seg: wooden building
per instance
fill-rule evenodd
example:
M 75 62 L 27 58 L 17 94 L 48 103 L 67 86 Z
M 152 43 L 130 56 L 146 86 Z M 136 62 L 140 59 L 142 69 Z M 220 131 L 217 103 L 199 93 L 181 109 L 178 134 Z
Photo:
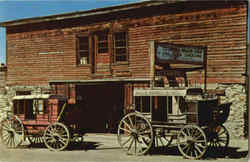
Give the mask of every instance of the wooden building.
M 230 0 L 214 1 L 188 1 L 171 0 L 167 1 L 148 1 L 71 13 L 3 22 L 0 26 L 6 28 L 7 38 L 7 65 L 8 69 L 7 86 L 51 86 L 54 93 L 67 95 L 71 104 L 80 104 L 84 107 L 88 107 L 86 117 L 93 123 L 90 128 L 94 128 L 101 131 L 106 127 L 104 123 L 110 118 L 114 118 L 115 114 L 124 110 L 118 110 L 114 107 L 126 108 L 133 103 L 132 93 L 134 87 L 149 87 L 156 70 L 152 63 L 152 58 L 150 54 L 150 42 L 160 42 L 190 46 L 202 46 L 206 48 L 207 85 L 213 85 L 218 83 L 235 84 L 245 84 L 245 78 L 241 75 L 246 72 L 247 44 L 247 2 Z M 190 72 L 186 77 L 192 82 L 203 83 L 204 71 Z M 166 77 L 162 74 L 161 79 L 167 87 L 168 82 Z

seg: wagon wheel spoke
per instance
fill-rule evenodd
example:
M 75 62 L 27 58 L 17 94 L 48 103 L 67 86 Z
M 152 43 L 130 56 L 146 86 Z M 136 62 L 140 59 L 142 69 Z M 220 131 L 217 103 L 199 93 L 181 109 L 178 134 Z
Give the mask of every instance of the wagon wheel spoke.
M 15 148 L 21 144 L 23 140 L 24 134 L 24 128 L 21 121 L 17 116 L 11 115 L 9 116 L 11 117 L 4 119 L 1 123 L 1 130 L 0 134 L 2 141 L 2 143 L 8 147 L 9 148 Z
M 123 122 L 129 129 L 130 131 L 132 129 L 130 125 L 124 120 Z
M 207 143 L 206 136 L 203 130 L 199 127 L 195 125 L 185 125 L 180 131 L 177 137 L 177 142 L 178 148 L 182 155 L 187 158 L 192 159 L 198 159 L 202 157 L 205 153 L 207 149 Z
M 202 151 L 198 146 L 196 143 L 194 146 L 197 151 L 198 149 L 198 151 L 201 155 Z M 204 147 L 201 148 L 204 149 Z
M 2 125 L 2 129 L 9 130 L 10 128 L 11 127 L 7 124 L 9 123 L 4 123 L 3 121 Z
M 66 139 L 59 139 L 59 140 L 63 145 L 67 145 L 67 144 L 64 140 Z
M 68 146 L 70 140 L 70 136 L 69 131 L 65 125 L 61 123 L 55 123 L 53 124 L 48 126 L 45 131 L 44 134 L 44 142 L 47 148 L 48 148 L 53 151 L 60 151 L 64 149 Z
M 150 148 L 152 144 L 153 140 L 152 141 L 153 135 L 152 126 L 146 118 L 140 114 L 136 113 L 130 113 L 125 116 L 120 122 L 119 126 L 118 127 L 118 142 L 122 148 L 126 150 L 128 154 L 139 155 L 145 154 Z
M 43 143 L 43 137 L 38 135 L 34 135 L 36 136 L 28 136 L 28 139 L 31 145 L 39 145 Z
M 132 121 L 131 116 L 128 116 L 129 121 L 132 127 L 130 128 L 134 128 L 134 123 Z M 136 123 L 135 122 L 135 124 L 136 124 Z
M 222 125 L 218 125 L 220 126 L 217 126 L 214 130 L 210 132 L 210 139 L 208 144 L 209 146 L 213 151 L 222 152 L 226 150 L 228 146 L 229 142 L 229 135 L 228 130 Z
M 125 132 L 130 134 L 132 132 L 130 130 L 123 128 L 119 128 Z
M 138 152 L 140 153 L 143 151 L 143 147 L 142 146 L 143 142 L 142 141 L 138 141 Z
M 120 145 L 124 146 L 134 137 L 130 136 L 127 140 L 126 140 Z
M 135 140 L 133 137 L 132 140 L 129 145 L 128 149 L 128 153 L 129 153 Z
M 188 148 L 189 147 L 191 146 L 188 144 L 184 144 L 184 147 L 182 149 L 184 150 Z
M 165 130 L 163 129 L 157 129 L 155 130 L 154 139 L 154 149 L 159 150 L 163 150 L 167 149 L 167 147 L 171 144 L 172 140 L 172 137 L 170 136 L 166 136 L 165 134 Z
M 144 143 L 142 139 L 140 141 L 138 137 L 135 141 L 135 153 L 137 154 L 141 154 L 141 153 L 143 150 L 143 146 L 146 146 L 142 144 Z

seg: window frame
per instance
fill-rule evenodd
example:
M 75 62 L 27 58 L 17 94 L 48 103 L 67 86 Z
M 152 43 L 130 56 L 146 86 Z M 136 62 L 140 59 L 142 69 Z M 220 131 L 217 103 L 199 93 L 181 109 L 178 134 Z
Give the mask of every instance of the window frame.
M 94 34 L 96 39 L 95 47 L 96 45 L 95 53 L 98 55 L 106 54 L 110 54 L 110 45 L 111 45 L 110 41 L 111 43 L 110 38 L 110 32 L 104 30 L 104 31 L 95 32 Z M 105 49 L 108 51 L 104 52 L 99 52 L 100 47 L 99 46 L 100 43 L 106 43 L 107 47 L 106 45 L 106 48 L 102 48 L 100 49 Z M 99 39 L 100 35 L 106 35 L 106 40 L 99 42 Z
M 77 34 L 75 38 L 76 40 L 76 65 L 79 66 L 90 66 L 92 65 L 96 55 L 109 54 L 111 58 L 111 60 L 110 64 L 116 65 L 123 64 L 129 64 L 129 54 L 128 41 L 129 37 L 128 32 L 127 30 L 117 30 L 113 31 L 107 30 L 101 30 L 92 32 Z M 116 34 L 120 34 L 118 33 L 122 33 L 125 35 L 125 39 L 124 40 L 125 44 L 124 49 L 126 50 L 124 55 L 126 59 L 121 61 L 118 61 L 117 57 L 118 55 L 116 52 Z M 88 60 L 86 64 L 81 64 L 80 59 L 81 59 L 80 52 L 80 38 L 82 38 L 83 37 L 87 37 L 88 39 L 88 55 L 86 55 Z M 103 35 L 101 34 L 106 34 L 106 50 L 108 51 L 104 52 L 99 52 L 99 35 Z
M 112 41 L 113 57 L 113 63 L 118 64 L 128 63 L 129 59 L 128 43 L 128 31 L 126 30 L 122 30 L 120 31 L 116 31 L 112 33 Z M 126 60 L 121 61 L 117 61 L 116 45 L 116 40 L 115 38 L 117 33 L 125 33 L 125 40 L 126 46 L 125 44 L 126 48 L 125 46 L 126 52 Z
M 89 34 L 80 34 L 76 35 L 76 65 L 79 66 L 88 66 L 92 63 L 91 62 L 92 57 L 91 59 L 92 47 L 92 36 Z M 84 38 L 84 37 L 88 39 L 88 56 L 86 53 L 87 59 L 87 63 L 83 64 L 81 62 L 81 58 L 80 51 L 81 53 L 80 46 L 80 38 Z

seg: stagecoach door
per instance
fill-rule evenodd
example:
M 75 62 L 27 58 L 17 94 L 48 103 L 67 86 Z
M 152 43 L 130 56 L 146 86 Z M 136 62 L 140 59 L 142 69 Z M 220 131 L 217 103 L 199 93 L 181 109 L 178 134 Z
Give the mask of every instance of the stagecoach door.
M 152 110 L 152 121 L 160 121 L 162 122 L 167 121 L 167 117 L 169 108 L 169 104 L 168 101 L 169 97 L 163 96 L 153 96 L 152 99 L 153 97 Z

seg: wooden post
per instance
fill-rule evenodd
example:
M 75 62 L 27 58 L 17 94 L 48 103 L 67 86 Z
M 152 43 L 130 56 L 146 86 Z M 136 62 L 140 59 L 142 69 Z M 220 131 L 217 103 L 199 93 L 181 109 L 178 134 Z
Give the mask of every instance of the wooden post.
M 155 41 L 149 41 L 148 46 L 149 46 L 149 50 L 150 66 L 150 88 L 153 89 L 155 82 Z M 154 97 L 150 96 L 150 106 L 151 118 L 152 118 L 153 102 L 153 98 Z
M 155 81 L 155 41 L 149 41 L 149 48 L 150 64 L 150 88 L 152 89 L 154 87 Z
M 204 63 L 204 71 L 205 69 L 204 74 L 204 89 L 206 94 L 207 90 L 207 57 L 208 59 L 207 54 L 207 48 L 205 49 L 205 53 L 204 58 L 205 56 Z

